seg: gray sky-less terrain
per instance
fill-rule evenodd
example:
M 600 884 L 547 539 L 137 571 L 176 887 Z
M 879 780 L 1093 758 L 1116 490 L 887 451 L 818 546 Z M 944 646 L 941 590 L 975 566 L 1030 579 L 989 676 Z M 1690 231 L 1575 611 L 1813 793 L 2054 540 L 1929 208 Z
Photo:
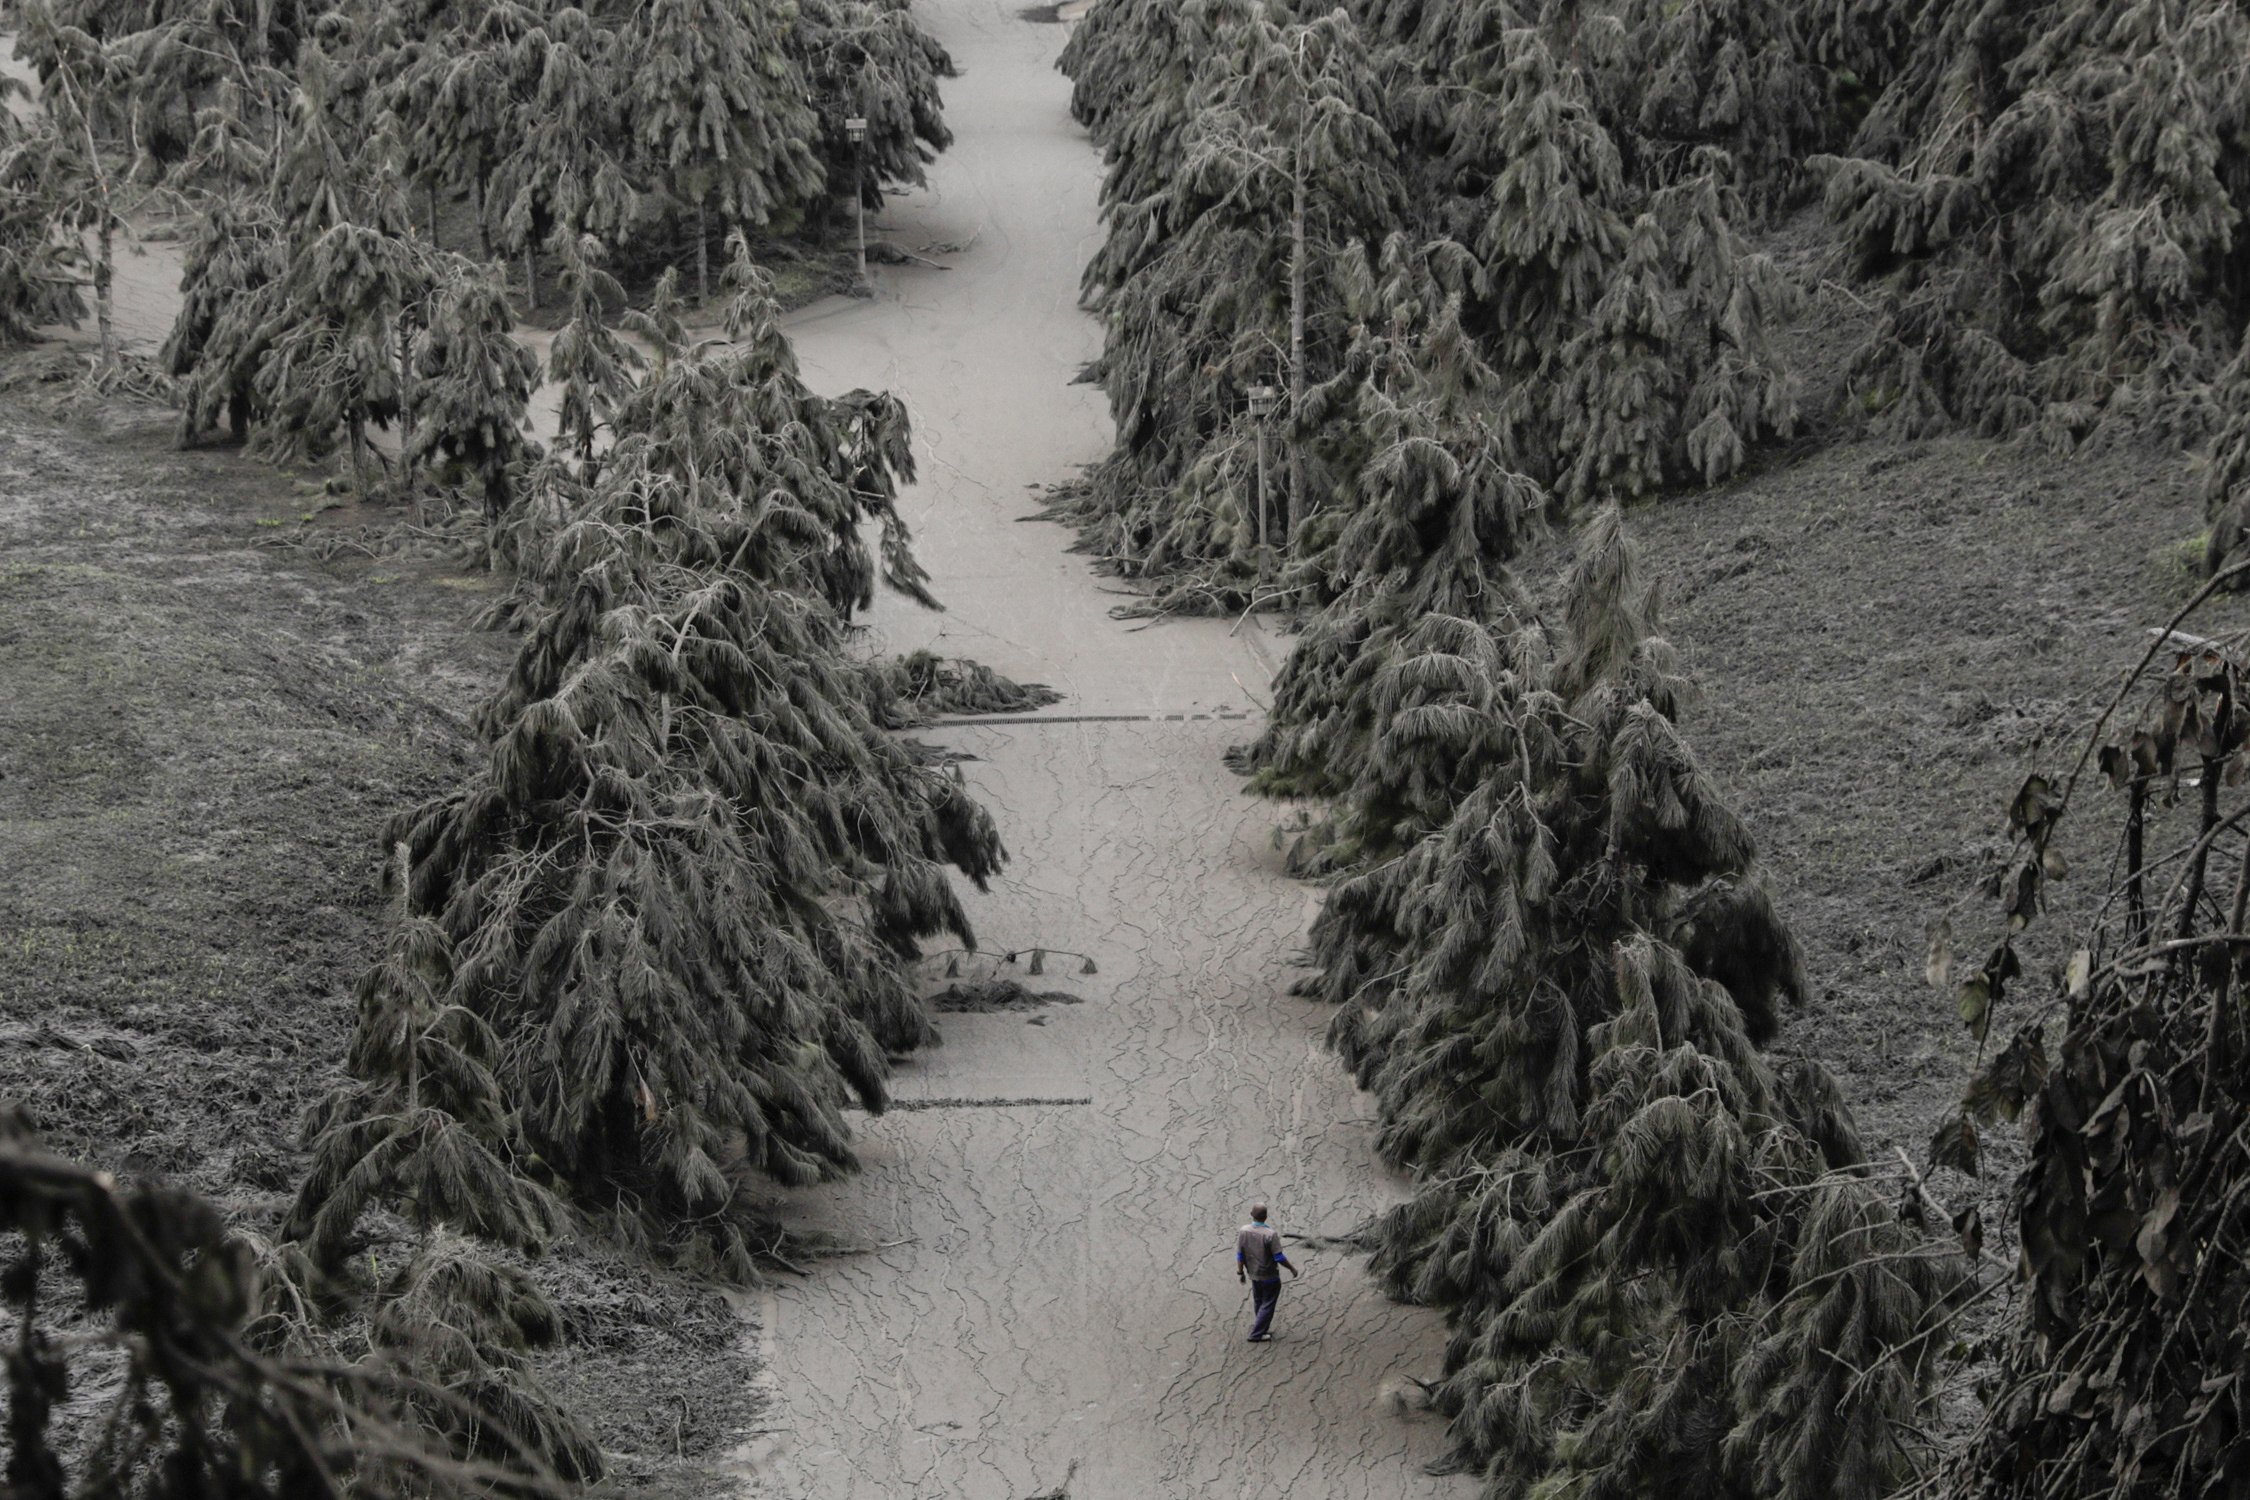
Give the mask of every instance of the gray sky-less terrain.
M 1320 1042 L 1327 1009 L 1284 995 L 1312 896 L 1281 876 L 1268 838 L 1277 810 L 1245 799 L 1219 753 L 1256 730 L 1248 720 L 1286 643 L 1223 619 L 1129 626 L 1058 527 L 1018 522 L 1038 504 L 1028 485 L 1063 478 L 1104 451 L 1110 429 L 1099 388 L 1068 382 L 1099 349 L 1100 328 L 1075 306 L 1079 270 L 1097 239 L 1098 160 L 1067 113 L 1068 83 L 1051 68 L 1065 30 L 1027 23 L 992 0 L 926 0 L 917 11 L 963 67 L 945 95 L 956 144 L 934 167 L 930 190 L 894 203 L 879 223 L 885 237 L 951 265 L 880 270 L 877 298 L 809 307 L 789 330 L 815 387 L 895 390 L 912 409 L 921 482 L 902 503 L 948 613 L 886 599 L 873 618 L 886 647 L 931 646 L 1064 691 L 1042 720 L 944 731 L 1015 857 L 992 897 L 971 903 L 986 948 L 1053 946 L 1093 955 L 1098 975 L 1052 958 L 1046 982 L 1084 996 L 1075 1007 L 943 1017 L 946 1044 L 905 1068 L 896 1092 L 911 1105 L 864 1127 L 861 1178 L 800 1196 L 803 1222 L 881 1251 L 829 1261 L 765 1297 L 760 1331 L 774 1403 L 739 1466 L 752 1496 L 1017 1499 L 1069 1482 L 1072 1500 L 1278 1494 L 1332 1499 L 1468 1494 L 1471 1481 L 1421 1472 L 1445 1447 L 1437 1420 L 1398 1416 L 1385 1392 L 1437 1373 L 1443 1331 L 1436 1315 L 1390 1304 L 1341 1252 L 1298 1251 L 1306 1275 L 1285 1287 L 1274 1344 L 1251 1346 L 1231 1246 L 1251 1198 L 1268 1197 L 1285 1232 L 1338 1234 L 1401 1191 L 1374 1162 L 1367 1104 Z M 955 1104 L 992 1099 L 1083 1099 L 1079 1105 Z

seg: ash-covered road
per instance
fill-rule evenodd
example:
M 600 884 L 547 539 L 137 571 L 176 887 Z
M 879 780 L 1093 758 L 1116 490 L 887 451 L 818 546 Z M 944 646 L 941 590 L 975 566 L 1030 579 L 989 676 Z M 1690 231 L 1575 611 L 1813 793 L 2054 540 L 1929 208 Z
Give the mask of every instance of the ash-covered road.
M 922 480 L 904 504 L 948 614 L 886 600 L 874 620 L 883 644 L 970 656 L 1068 694 L 1042 720 L 945 729 L 1015 856 L 994 894 L 971 902 L 987 950 L 1047 946 L 1092 954 L 1097 976 L 1057 958 L 1045 981 L 1085 998 L 1044 1012 L 945 1017 L 946 1044 L 903 1071 L 896 1091 L 910 1107 L 864 1125 L 861 1178 L 799 1197 L 802 1221 L 873 1249 L 780 1281 L 763 1302 L 760 1333 L 774 1404 L 741 1464 L 748 1494 L 804 1500 L 1023 1500 L 1067 1484 L 1071 1500 L 1288 1494 L 1293 1500 L 1468 1495 L 1474 1483 L 1422 1472 L 1445 1448 L 1439 1420 L 1399 1414 L 1387 1395 L 1437 1371 L 1443 1333 L 1436 1316 L 1388 1303 L 1343 1253 L 1299 1250 L 1305 1278 L 1285 1286 L 1275 1343 L 1249 1346 L 1231 1242 L 1253 1196 L 1269 1197 L 1286 1232 L 1339 1234 L 1400 1192 L 1373 1161 L 1368 1106 L 1320 1043 L 1326 1008 L 1285 996 L 1312 895 L 1281 876 L 1268 839 L 1275 811 L 1248 800 L 1218 758 L 1226 743 L 1250 737 L 1281 642 L 1229 621 L 1171 622 L 1138 631 L 1107 616 L 1113 599 L 1056 526 L 1018 523 L 1038 503 L 1027 485 L 1066 477 L 1105 449 L 1109 425 L 1098 389 L 1068 383 L 1099 346 L 1099 328 L 1075 307 L 1079 270 L 1097 237 L 1098 159 L 1067 114 L 1068 82 L 1051 69 L 1065 33 L 989 0 L 924 0 L 919 12 L 964 68 L 945 96 L 957 143 L 934 167 L 932 189 L 891 206 L 882 236 L 952 268 L 882 270 L 873 302 L 828 301 L 790 320 L 808 376 L 819 389 L 889 388 L 911 406 Z M 1027 1098 L 1084 1104 L 961 1104 Z

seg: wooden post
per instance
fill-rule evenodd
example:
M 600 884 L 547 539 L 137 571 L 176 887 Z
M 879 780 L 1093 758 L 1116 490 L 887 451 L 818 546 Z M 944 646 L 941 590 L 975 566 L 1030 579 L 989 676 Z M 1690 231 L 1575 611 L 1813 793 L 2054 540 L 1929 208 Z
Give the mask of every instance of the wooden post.
M 1262 550 L 1269 546 L 1267 488 L 1267 452 L 1265 422 L 1262 414 L 1256 422 L 1257 505 L 1258 509 L 1258 545 Z

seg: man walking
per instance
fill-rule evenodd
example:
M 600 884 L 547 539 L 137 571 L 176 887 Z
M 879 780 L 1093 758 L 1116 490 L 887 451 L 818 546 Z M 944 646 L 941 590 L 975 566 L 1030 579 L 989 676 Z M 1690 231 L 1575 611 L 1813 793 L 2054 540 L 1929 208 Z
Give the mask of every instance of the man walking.
M 1263 1202 L 1252 1206 L 1252 1222 L 1243 1226 L 1237 1235 L 1238 1281 L 1247 1281 L 1251 1288 L 1255 1317 L 1247 1340 L 1253 1342 L 1269 1341 L 1270 1326 L 1280 1288 L 1279 1268 L 1287 1268 L 1293 1278 L 1302 1274 L 1286 1258 L 1279 1233 L 1267 1224 L 1268 1208 Z

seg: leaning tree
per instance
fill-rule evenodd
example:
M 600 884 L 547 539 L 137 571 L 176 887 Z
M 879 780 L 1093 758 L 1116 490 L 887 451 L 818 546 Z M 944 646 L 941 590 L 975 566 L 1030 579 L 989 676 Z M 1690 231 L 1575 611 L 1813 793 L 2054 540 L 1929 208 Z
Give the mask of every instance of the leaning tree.
M 1356 824 L 1368 861 L 1331 891 L 1315 924 L 1316 993 L 1337 1005 L 1329 1036 L 1378 1100 L 1380 1151 L 1419 1178 L 1415 1196 L 1375 1225 L 1375 1269 L 1397 1294 L 1446 1309 L 1453 1332 L 1435 1399 L 1489 1495 L 1877 1496 L 1908 1473 L 1910 1438 L 1961 1257 L 1904 1226 L 1864 1159 L 1849 1112 L 1817 1062 L 1767 1057 L 1781 1001 L 1806 989 L 1799 951 L 1759 875 L 1749 834 L 1702 772 L 1673 722 L 1686 685 L 1655 627 L 1653 597 L 1612 508 L 1583 535 L 1558 621 L 1488 604 L 1484 620 L 1428 611 L 1404 623 L 1379 670 L 1357 681 L 1375 738 L 1337 804 Z
M 883 730 L 881 672 L 846 649 L 843 621 L 870 600 L 876 576 L 926 598 L 891 497 L 910 469 L 903 410 L 887 396 L 818 397 L 801 382 L 764 281 L 737 238 L 728 342 L 674 355 L 615 407 L 613 444 L 585 471 L 566 450 L 541 464 L 519 527 L 528 631 L 509 680 L 480 713 L 490 758 L 464 787 L 398 817 L 386 833 L 414 945 L 384 1013 L 424 1006 L 432 1026 L 391 1026 L 364 1010 L 353 1083 L 321 1118 L 314 1149 L 323 1165 L 299 1197 L 298 1228 L 333 1246 L 368 1202 L 431 1201 L 449 1224 L 486 1234 L 509 1203 L 529 1234 L 551 1189 L 635 1239 L 671 1241 L 697 1261 L 743 1277 L 778 1234 L 746 1191 L 762 1181 L 811 1182 L 852 1169 L 847 1107 L 882 1108 L 888 1057 L 931 1036 L 905 970 L 919 938 L 943 930 L 974 942 L 945 865 L 983 882 L 1004 857 L 990 820 L 953 775 L 928 766 Z M 872 519 L 886 534 L 872 555 L 859 528 Z M 454 1173 L 442 1198 L 413 1184 Z M 472 1177 L 496 1173 L 493 1186 L 464 1197 Z M 413 1137 L 410 1098 L 432 1123 Z

